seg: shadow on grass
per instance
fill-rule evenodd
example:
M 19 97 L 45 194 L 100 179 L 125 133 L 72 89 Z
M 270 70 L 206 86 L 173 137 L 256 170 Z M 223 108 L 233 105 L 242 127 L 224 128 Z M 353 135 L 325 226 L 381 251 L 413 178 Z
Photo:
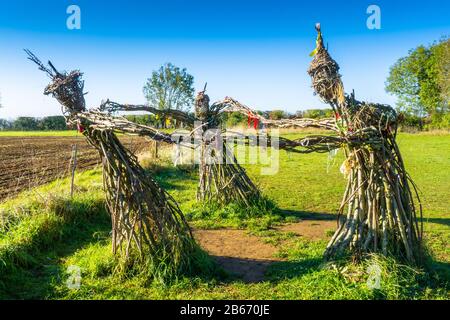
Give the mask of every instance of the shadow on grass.
M 73 254 L 78 250 L 90 244 L 109 237 L 110 227 L 110 219 L 103 207 L 103 202 L 100 201 L 90 205 L 86 205 L 80 202 L 75 204 L 68 200 L 59 204 L 57 209 L 55 209 L 58 215 L 67 215 L 67 213 L 57 211 L 64 207 L 76 205 L 77 210 L 69 214 L 70 216 L 65 218 L 63 224 L 59 226 L 58 230 L 53 229 L 45 230 L 46 233 L 55 233 L 51 235 L 38 234 L 33 241 L 37 242 L 36 246 L 31 249 L 27 248 L 19 248 L 16 250 L 24 250 L 22 254 L 32 257 L 32 263 L 14 266 L 0 276 L 0 299 L 8 299 L 12 300 L 19 299 L 45 299 L 54 297 L 55 293 L 54 290 L 55 286 L 65 280 L 67 271 L 62 268 L 62 261 Z M 39 238 L 44 238 L 47 237 L 55 239 L 50 243 L 39 243 Z
M 162 187 L 167 190 L 186 190 L 190 189 L 188 185 L 186 185 L 190 182 L 197 183 L 198 181 L 197 173 L 194 167 L 188 167 L 184 166 L 180 167 L 168 166 L 154 166 L 145 170 L 158 182 L 158 184 Z
M 271 265 L 266 274 L 267 280 L 271 282 L 278 282 L 286 279 L 290 279 L 294 278 L 311 273 L 316 272 L 324 261 L 322 258 L 311 258 L 295 261 L 279 261 Z
M 447 226 L 450 226 L 450 218 L 425 218 L 424 221 L 425 222 L 440 224 Z
M 337 220 L 337 215 L 328 213 L 316 212 L 305 211 L 297 210 L 292 210 L 278 209 L 277 212 L 280 215 L 284 216 L 293 217 L 303 220 Z
M 160 165 L 156 164 L 146 170 L 163 188 L 169 191 L 172 190 L 187 190 L 192 188 L 196 188 L 198 181 L 198 173 L 196 167 L 191 165 L 176 167 L 168 165 Z M 282 217 L 291 217 L 303 220 L 337 220 L 337 215 L 328 213 L 318 212 L 310 212 L 298 210 L 292 210 L 282 209 L 277 206 L 277 204 L 273 202 L 271 213 L 274 215 Z M 195 187 L 190 186 L 191 182 Z
M 425 268 L 430 274 L 434 274 L 436 279 L 434 279 L 445 283 L 445 286 L 449 288 L 450 291 L 450 263 L 446 262 L 440 261 L 428 254 L 425 258 Z
M 216 256 L 211 256 L 221 268 L 225 271 L 228 276 L 227 283 L 235 280 L 239 280 L 245 283 L 258 283 L 264 281 L 266 272 L 271 265 L 278 261 L 270 260 L 250 259 L 234 257 Z
M 322 259 L 311 259 L 296 261 L 284 261 L 264 259 L 251 259 L 234 257 L 218 256 L 211 256 L 216 262 L 221 269 L 223 269 L 228 277 L 219 277 L 215 279 L 228 283 L 239 281 L 246 283 L 258 283 L 266 281 L 271 282 L 277 282 L 286 279 L 298 277 L 308 273 L 315 272 L 323 261 Z

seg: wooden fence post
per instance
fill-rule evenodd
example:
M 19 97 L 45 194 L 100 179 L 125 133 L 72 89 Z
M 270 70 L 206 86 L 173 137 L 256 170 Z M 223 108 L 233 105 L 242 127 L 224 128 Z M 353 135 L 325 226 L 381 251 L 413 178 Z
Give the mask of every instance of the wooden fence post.
M 72 199 L 73 196 L 74 190 L 74 182 L 75 174 L 77 163 L 77 146 L 75 143 L 72 147 L 72 154 L 70 162 L 71 176 L 70 195 Z
M 158 158 L 158 154 L 159 142 L 157 141 L 153 141 L 153 158 L 157 159 Z

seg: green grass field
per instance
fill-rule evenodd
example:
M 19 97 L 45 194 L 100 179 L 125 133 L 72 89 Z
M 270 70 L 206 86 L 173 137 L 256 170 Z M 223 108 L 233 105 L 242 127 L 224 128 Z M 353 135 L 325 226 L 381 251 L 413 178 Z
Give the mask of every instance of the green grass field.
M 176 169 L 165 163 L 150 166 L 158 181 L 173 195 L 195 228 L 240 228 L 260 238 L 262 242 L 276 245 L 276 256 L 283 258 L 269 267 L 263 282 L 249 283 L 218 270 L 193 277 L 183 277 L 170 284 L 150 283 L 139 275 L 128 276 L 114 272 L 114 258 L 111 253 L 110 222 L 104 208 L 100 169 L 78 174 L 76 179 L 77 191 L 73 199 L 68 198 L 68 180 L 61 180 L 25 193 L 18 197 L 0 205 L 0 298 L 15 299 L 35 298 L 40 299 L 450 299 L 450 134 L 400 134 L 399 142 L 407 168 L 420 189 L 424 210 L 426 244 L 430 254 L 424 268 L 412 268 L 390 259 L 375 256 L 360 264 L 341 261 L 325 264 L 322 257 L 327 240 L 316 241 L 283 233 L 273 226 L 295 222 L 311 216 L 318 218 L 335 213 L 342 197 L 345 181 L 339 170 L 344 157 L 339 153 L 333 160 L 326 154 L 297 155 L 280 151 L 280 168 L 278 174 L 271 176 L 261 176 L 259 166 L 246 166 L 250 175 L 268 197 L 274 201 L 280 210 L 270 216 L 249 219 L 241 212 L 234 212 L 232 208 L 209 214 L 199 214 L 195 198 L 197 179 L 195 170 Z M 375 263 L 381 268 L 381 286 L 378 290 L 367 287 L 367 267 Z M 67 271 L 70 266 L 79 266 L 83 272 L 80 290 L 70 290 L 66 284 L 69 276 Z

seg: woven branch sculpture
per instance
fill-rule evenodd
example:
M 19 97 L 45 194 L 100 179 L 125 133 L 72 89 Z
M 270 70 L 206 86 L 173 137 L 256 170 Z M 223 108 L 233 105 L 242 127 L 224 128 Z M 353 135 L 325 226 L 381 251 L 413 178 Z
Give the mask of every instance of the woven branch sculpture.
M 247 205 L 257 204 L 261 196 L 259 189 L 253 183 L 245 171 L 240 165 L 234 155 L 234 152 L 223 139 L 221 133 L 218 129 L 218 116 L 220 109 L 215 105 L 211 108 L 209 96 L 203 91 L 197 94 L 195 102 L 195 112 L 202 125 L 196 129 L 194 134 L 202 138 L 201 143 L 199 171 L 200 178 L 197 195 L 197 199 L 205 201 L 218 201 L 223 204 L 233 201 Z M 212 129 L 217 132 L 211 136 L 204 133 Z
M 220 112 L 239 112 L 250 115 L 266 125 L 278 127 L 313 127 L 332 131 L 334 135 L 315 135 L 296 140 L 280 138 L 279 148 L 299 153 L 326 152 L 342 148 L 347 156 L 342 168 L 348 180 L 343 199 L 339 209 L 338 228 L 327 246 L 325 257 L 329 259 L 350 251 L 357 259 L 364 253 L 373 252 L 402 257 L 411 263 L 419 263 L 422 256 L 422 210 L 416 186 L 406 171 L 396 140 L 397 114 L 390 106 L 357 101 L 354 95 L 345 95 L 338 64 L 333 60 L 324 46 L 320 26 L 316 25 L 318 35 L 313 60 L 308 71 L 312 79 L 314 89 L 321 99 L 332 106 L 336 119 L 293 119 L 271 120 L 262 117 L 246 106 L 231 98 L 209 105 L 209 97 L 201 91 L 196 100 L 196 119 L 180 111 L 159 111 L 146 106 L 122 105 L 108 101 L 102 105 L 101 110 L 116 111 L 121 110 L 146 111 L 173 117 L 193 127 L 196 121 L 201 121 L 201 125 L 192 132 L 203 135 L 205 131 L 218 126 Z M 87 137 L 101 152 L 105 160 L 111 158 L 102 143 L 118 145 L 112 131 L 138 134 L 173 143 L 172 138 L 150 127 L 133 124 L 122 118 L 115 118 L 97 111 L 84 112 L 84 101 L 82 90 L 81 74 L 74 72 L 63 76 L 52 67 L 53 73 L 37 62 L 42 70 L 50 74 L 54 80 L 47 90 L 47 94 L 52 93 L 70 113 L 69 119 L 87 126 Z M 221 202 L 237 200 L 246 203 L 253 197 L 260 198 L 260 193 L 234 158 L 234 153 L 224 145 L 224 153 L 213 154 L 214 161 L 207 163 L 206 159 L 211 157 L 210 144 L 223 143 L 219 134 L 208 140 L 202 139 L 199 190 L 199 199 L 215 199 Z M 171 241 L 182 247 L 192 242 L 182 240 L 192 238 L 178 208 L 163 191 L 162 203 L 173 203 L 168 207 L 172 217 L 178 217 L 167 222 L 174 235 L 178 234 L 180 241 Z M 119 192 L 115 191 L 109 198 L 108 204 L 115 208 L 112 201 Z M 130 160 L 138 173 L 142 170 L 134 160 Z M 139 205 L 131 209 L 141 213 Z M 121 180 L 104 179 L 113 183 Z M 95 131 L 105 132 L 104 137 Z M 130 166 L 124 161 L 127 171 Z M 126 233 L 129 239 L 134 234 Z M 150 190 L 157 184 L 151 183 Z M 134 158 L 128 153 L 129 160 Z M 30 58 L 36 62 L 34 56 Z
M 221 112 L 238 112 L 248 116 L 254 119 L 258 119 L 259 123 L 272 127 L 281 128 L 316 128 L 326 130 L 332 130 L 338 134 L 339 130 L 334 119 L 320 119 L 322 120 L 304 118 L 275 120 L 267 119 L 257 113 L 249 107 L 230 97 L 227 97 L 222 101 L 215 103 L 221 106 Z M 296 153 L 310 153 L 315 152 L 324 153 L 342 147 L 348 140 L 352 140 L 356 144 L 361 144 L 362 142 L 357 136 L 345 138 L 338 136 L 316 135 L 310 135 L 304 138 L 292 140 L 278 136 L 278 142 L 279 148 Z M 273 144 L 269 135 L 265 137 L 269 146 Z
M 222 138 L 221 132 L 218 128 L 220 124 L 220 113 L 227 105 L 220 103 L 215 103 L 210 106 L 210 101 L 204 90 L 198 93 L 195 103 L 195 118 L 186 113 L 178 110 L 163 110 L 157 109 L 144 105 L 124 105 L 114 102 L 108 101 L 102 105 L 101 109 L 108 112 L 127 111 L 144 111 L 164 117 L 170 117 L 180 121 L 193 130 L 191 135 L 195 136 L 194 143 L 189 147 L 194 148 L 199 148 L 199 181 L 197 193 L 197 199 L 201 201 L 209 201 L 224 204 L 235 202 L 247 205 L 260 204 L 261 194 L 258 188 L 251 180 L 244 169 L 238 162 L 234 155 L 234 151 L 228 146 Z M 195 145 L 195 141 L 200 141 L 200 145 Z M 190 145 L 185 144 L 185 147 Z
M 132 263 L 130 256 L 137 257 L 141 259 L 150 259 L 154 264 L 164 260 L 165 265 L 169 264 L 172 270 L 179 271 L 189 266 L 191 255 L 196 246 L 189 227 L 182 213 L 174 199 L 152 179 L 139 164 L 136 157 L 122 145 L 114 132 L 149 136 L 156 140 L 171 142 L 170 137 L 149 127 L 138 125 L 121 118 L 112 117 L 97 110 L 86 110 L 83 89 L 82 73 L 78 71 L 73 71 L 69 73 L 57 71 L 49 61 L 50 69 L 43 65 L 31 52 L 27 51 L 30 60 L 36 63 L 52 80 L 45 90 L 44 94 L 53 96 L 61 105 L 68 124 L 76 124 L 91 145 L 97 149 L 102 160 L 103 172 L 103 185 L 106 196 L 106 205 L 112 221 L 112 248 L 114 253 L 118 253 L 126 263 Z
M 338 64 L 333 60 L 324 46 L 319 23 L 316 27 L 318 34 L 314 56 L 308 72 L 312 79 L 313 88 L 323 101 L 332 106 L 336 116 L 336 125 L 339 129 L 341 138 L 347 140 L 343 147 L 347 158 L 343 167 L 348 179 L 347 188 L 338 214 L 342 215 L 347 212 L 327 247 L 325 257 L 331 257 L 339 254 L 349 247 L 357 255 L 363 252 L 379 252 L 403 257 L 411 263 L 419 263 L 421 259 L 422 219 L 422 210 L 419 197 L 414 183 L 406 171 L 400 151 L 396 142 L 397 122 L 397 114 L 390 106 L 357 101 L 354 95 L 345 95 Z M 355 136 L 360 140 L 361 144 L 355 144 L 352 140 Z M 413 197 L 417 197 L 419 208 L 417 209 Z M 420 222 L 417 216 L 417 210 L 420 214 Z M 411 192 L 410 185 L 414 188 Z
M 422 209 L 416 186 L 406 171 L 396 140 L 397 114 L 390 106 L 356 101 L 354 94 L 345 96 L 338 65 L 332 58 L 324 47 L 319 23 L 317 27 L 318 35 L 314 57 L 308 72 L 312 78 L 314 90 L 322 100 L 331 105 L 335 114 L 335 119 L 292 119 L 270 120 L 259 115 L 250 108 L 229 97 L 218 103 L 224 112 L 237 112 L 257 118 L 259 122 L 269 126 L 281 128 L 291 127 L 304 128 L 310 127 L 333 131 L 336 135 L 314 135 L 296 140 L 280 138 L 279 148 L 299 153 L 326 152 L 336 149 L 342 148 L 347 156 L 342 168 L 348 180 L 345 194 L 339 209 L 339 223 L 338 228 L 327 246 L 325 257 L 330 258 L 338 256 L 349 249 L 357 259 L 364 253 L 374 252 L 399 256 L 412 263 L 419 263 L 422 255 Z

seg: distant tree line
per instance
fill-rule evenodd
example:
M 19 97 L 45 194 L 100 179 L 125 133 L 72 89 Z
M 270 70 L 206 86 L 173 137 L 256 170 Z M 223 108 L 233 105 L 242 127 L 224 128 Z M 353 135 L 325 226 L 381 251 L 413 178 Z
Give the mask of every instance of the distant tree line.
M 59 130 L 57 131 L 65 130 L 69 129 L 66 124 L 65 118 L 62 116 L 50 116 L 41 118 L 31 117 L 19 117 L 13 120 L 0 119 L 0 130 L 5 131 L 52 131 Z
M 170 129 L 183 128 L 185 124 L 169 117 L 161 117 L 153 115 L 124 115 L 124 118 L 135 123 L 143 125 L 148 125 L 160 129 Z

